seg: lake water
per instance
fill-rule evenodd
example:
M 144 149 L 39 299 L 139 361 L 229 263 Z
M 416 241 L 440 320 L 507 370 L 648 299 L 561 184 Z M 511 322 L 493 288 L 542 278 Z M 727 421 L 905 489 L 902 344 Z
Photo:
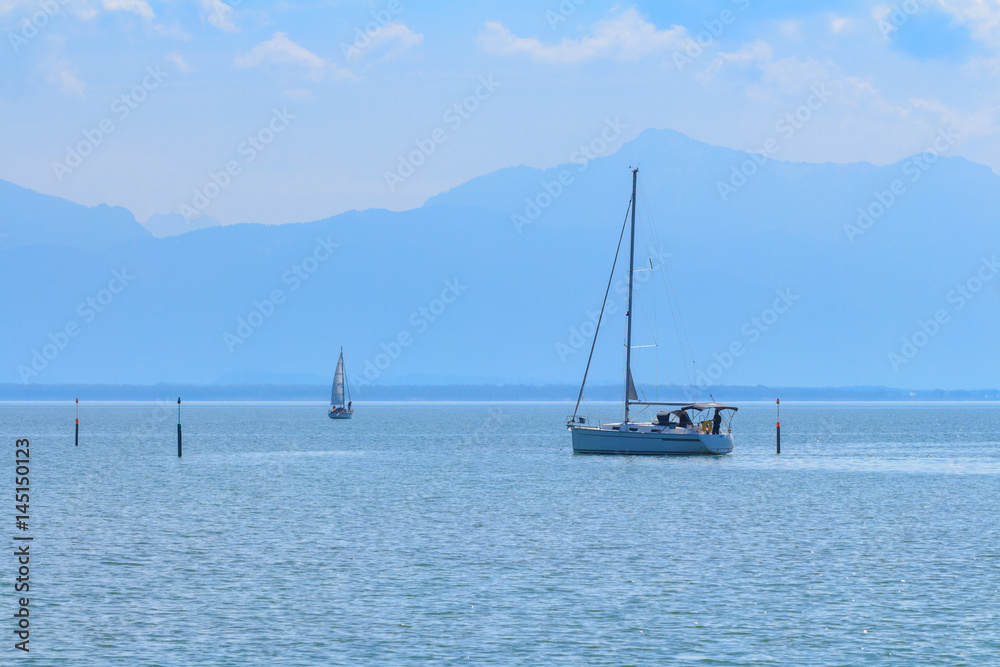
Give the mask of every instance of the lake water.
M 791 664 L 1000 665 L 1000 408 L 995 405 L 782 405 L 782 455 L 774 454 L 774 405 L 746 404 L 734 420 L 736 451 L 727 457 L 646 458 L 574 456 L 564 422 L 572 406 L 554 404 L 357 404 L 353 421 L 330 421 L 322 404 L 184 404 L 184 458 L 176 458 L 176 404 L 82 404 L 80 447 L 73 447 L 73 405 L 0 404 L 0 423 L 5 445 L 0 479 L 13 486 L 15 437 L 31 438 L 31 656 L 13 650 L 14 558 L 0 558 L 3 665 L 326 665 L 451 663 L 548 665 Z M 7 545 L 15 531 L 12 488 L 0 488 Z

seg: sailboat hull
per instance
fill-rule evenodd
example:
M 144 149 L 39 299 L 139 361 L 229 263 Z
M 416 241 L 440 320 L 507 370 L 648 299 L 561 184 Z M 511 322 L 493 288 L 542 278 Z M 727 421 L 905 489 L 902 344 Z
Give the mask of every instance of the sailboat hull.
M 571 427 L 574 453 L 585 454 L 630 455 L 724 455 L 733 451 L 734 441 L 732 434 L 705 434 L 689 431 L 667 433 L 633 432 L 622 432 L 592 427 Z
M 351 419 L 354 412 L 342 410 L 337 411 L 329 411 L 328 415 L 330 419 Z

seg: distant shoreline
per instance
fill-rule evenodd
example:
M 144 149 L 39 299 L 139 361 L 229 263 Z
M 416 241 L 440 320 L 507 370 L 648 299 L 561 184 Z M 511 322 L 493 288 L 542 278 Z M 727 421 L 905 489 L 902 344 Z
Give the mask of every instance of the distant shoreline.
M 0 384 L 0 402 L 71 401 L 77 398 L 94 401 L 144 401 L 175 400 L 179 396 L 191 401 L 328 402 L 331 387 L 324 385 L 272 385 L 260 384 L 214 385 L 170 384 L 145 385 L 18 384 Z M 647 400 L 682 401 L 708 400 L 710 392 L 717 400 L 732 402 L 774 401 L 777 397 L 789 402 L 853 402 L 1000 401 L 1000 390 L 913 390 L 879 387 L 856 387 L 822 388 L 722 386 L 709 389 L 691 388 L 672 385 L 659 388 L 658 399 L 648 395 Z M 571 385 L 476 385 L 370 385 L 351 389 L 353 400 L 361 402 L 576 402 L 579 387 Z M 619 386 L 597 385 L 586 390 L 585 398 L 590 401 L 620 401 L 622 392 Z

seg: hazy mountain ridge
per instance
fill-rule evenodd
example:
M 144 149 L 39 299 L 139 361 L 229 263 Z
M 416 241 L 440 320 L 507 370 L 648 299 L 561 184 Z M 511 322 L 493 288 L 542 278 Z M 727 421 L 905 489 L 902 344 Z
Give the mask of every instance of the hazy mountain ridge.
M 208 215 L 201 215 L 194 219 L 189 220 L 179 213 L 170 213 L 166 214 L 155 214 L 141 224 L 156 238 L 166 238 L 213 226 L 221 226 L 220 221 Z
M 672 131 L 647 131 L 609 157 L 540 170 L 517 166 L 477 178 L 431 199 L 416 211 L 353 211 L 315 222 L 274 226 L 233 224 L 155 240 L 125 209 L 80 206 L 0 183 L 3 210 L 0 274 L 10 289 L 3 299 L 4 318 L 18 325 L 2 328 L 0 381 L 18 382 L 35 355 L 72 322 L 81 330 L 29 382 L 209 383 L 253 369 L 282 376 L 330 376 L 340 344 L 345 346 L 348 371 L 359 383 L 396 384 L 408 377 L 489 378 L 506 381 L 574 384 L 582 374 L 587 349 L 574 338 L 599 306 L 630 193 L 629 165 L 637 165 L 662 250 L 646 252 L 655 243 L 641 225 L 637 264 L 665 255 L 701 373 L 719 363 L 719 384 L 823 386 L 889 385 L 921 388 L 995 386 L 1000 364 L 989 352 L 1000 326 L 1000 278 L 988 281 L 960 311 L 948 299 L 957 284 L 970 279 L 1000 246 L 995 214 L 1000 203 L 1000 179 L 988 169 L 959 158 L 942 158 L 911 182 L 906 159 L 894 165 L 767 163 L 724 201 L 718 190 L 747 154 L 702 144 Z M 686 382 L 665 303 L 642 303 L 660 321 L 660 364 L 640 353 L 635 366 L 639 384 Z M 605 322 L 592 371 L 594 382 L 613 383 L 621 376 L 621 307 Z M 888 357 L 942 308 L 950 318 L 916 355 L 894 371 Z M 79 312 L 124 268 L 135 278 L 90 322 Z M 898 179 L 905 187 L 883 214 L 858 233 L 859 208 L 870 208 Z M 779 290 L 792 290 L 795 304 L 765 331 L 751 323 L 769 308 Z M 458 281 L 459 293 L 451 303 L 439 302 L 447 281 Z M 744 352 L 725 367 L 732 344 L 741 343 Z M 266 304 L 277 289 L 282 303 Z
M 0 180 L 0 205 L 3 211 L 0 221 L 0 233 L 6 234 L 0 249 L 10 249 L 32 245 L 51 245 L 77 248 L 90 252 L 99 251 L 119 245 L 133 239 L 150 238 L 149 234 L 127 209 L 102 204 L 94 207 L 87 207 L 59 198 L 41 194 L 8 182 Z
M 69 415 L 75 398 L 80 398 L 84 410 L 87 403 L 106 401 L 155 401 L 171 406 L 178 396 L 186 403 L 197 401 L 286 401 L 327 402 L 330 395 L 330 383 L 259 383 L 204 385 L 166 384 L 148 385 L 0 384 L 0 401 L 64 401 Z M 1000 401 L 1000 390 L 911 390 L 882 387 L 850 387 L 828 388 L 719 386 L 713 390 L 728 401 L 773 403 L 779 397 L 782 405 L 807 402 L 869 403 L 874 402 L 912 403 L 929 402 L 985 402 Z M 448 402 L 539 401 L 575 404 L 579 385 L 466 384 L 462 385 L 402 385 L 369 385 L 351 393 L 355 403 L 386 401 L 444 401 Z M 619 410 L 623 387 L 616 385 L 595 385 L 588 392 L 587 409 L 599 403 L 616 403 Z M 692 388 L 671 385 L 663 388 L 681 400 Z M 609 405 L 596 405 L 606 414 Z

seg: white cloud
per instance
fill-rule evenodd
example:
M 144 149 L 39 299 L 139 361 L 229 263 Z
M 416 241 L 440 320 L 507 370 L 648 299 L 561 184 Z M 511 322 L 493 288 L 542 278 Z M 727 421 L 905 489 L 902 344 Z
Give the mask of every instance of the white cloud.
M 386 59 L 394 57 L 411 47 L 418 46 L 423 43 L 423 35 L 412 31 L 409 27 L 401 23 L 391 22 L 378 30 L 371 38 L 371 43 L 368 48 L 373 49 L 387 45 L 389 49 L 384 57 Z
M 480 47 L 487 52 L 503 55 L 526 55 L 536 61 L 556 63 L 577 63 L 595 59 L 606 58 L 618 60 L 634 60 L 651 54 L 682 49 L 689 43 L 690 37 L 685 28 L 677 25 L 661 30 L 646 20 L 633 8 L 610 18 L 600 20 L 594 26 L 590 34 L 577 40 L 565 38 L 556 45 L 545 45 L 536 37 L 517 37 L 499 22 L 488 22 L 478 40 Z
M 780 33 L 788 40 L 797 41 L 802 39 L 802 33 L 804 25 L 803 21 L 799 19 L 790 19 L 786 20 L 779 20 L 777 23 L 777 27 Z
M 20 5 L 27 4 L 24 0 L 0 0 L 0 16 L 4 15 L 17 9 Z
M 815 83 L 829 80 L 830 76 L 826 69 L 813 59 L 804 60 L 794 57 L 789 57 L 776 61 L 763 64 L 761 68 L 761 82 L 784 92 L 794 94 L 804 91 Z
M 902 123 L 910 113 L 910 108 L 891 104 L 879 92 L 869 80 L 841 74 L 834 63 L 823 64 L 812 58 L 787 57 L 776 60 L 771 45 L 761 40 L 757 40 L 733 52 L 720 52 L 709 66 L 697 77 L 706 85 L 714 84 L 722 76 L 730 83 L 743 86 L 748 100 L 758 104 L 795 108 L 814 93 L 816 85 L 830 91 L 832 105 L 852 109 L 854 114 L 891 118 Z
M 769 43 L 758 40 L 735 51 L 718 53 L 709 66 L 696 76 L 706 84 L 722 90 L 729 84 L 742 91 L 756 109 L 776 109 L 779 118 L 807 103 L 817 90 L 824 91 L 829 100 L 814 114 L 817 119 L 809 124 L 816 127 L 787 145 L 789 159 L 802 159 L 809 155 L 810 146 L 822 145 L 828 156 L 840 160 L 868 159 L 880 163 L 891 163 L 906 155 L 925 149 L 940 128 L 954 127 L 959 135 L 959 146 L 965 145 L 967 138 L 985 138 L 1000 135 L 1000 109 L 994 104 L 964 109 L 929 96 L 898 97 L 885 95 L 876 84 L 877 76 L 859 76 L 846 73 L 835 62 L 806 56 L 776 57 Z M 828 144 L 823 136 L 838 138 Z
M 200 0 L 202 8 L 202 18 L 215 27 L 227 32 L 238 32 L 238 29 L 233 22 L 232 17 L 234 12 L 233 7 L 229 5 L 221 0 Z
M 83 92 L 85 85 L 76 75 L 71 69 L 67 61 L 63 60 L 52 63 L 49 67 L 46 76 L 47 82 L 58 86 L 61 93 L 68 96 L 77 97 L 84 97 Z
M 189 41 L 191 37 L 179 24 L 175 23 L 168 26 L 159 24 L 154 24 L 153 27 L 156 32 L 161 35 L 167 37 L 180 41 Z
M 913 108 L 926 112 L 934 117 L 939 124 L 952 125 L 962 138 L 973 136 L 983 137 L 998 133 L 997 120 L 1000 108 L 983 108 L 977 111 L 968 113 L 952 108 L 936 99 L 920 99 L 914 98 L 909 101 Z
M 259 66 L 266 63 L 287 64 L 304 68 L 308 77 L 317 80 L 322 79 L 327 72 L 338 78 L 350 78 L 351 74 L 348 70 L 336 67 L 314 53 L 290 40 L 284 32 L 277 32 L 271 39 L 257 44 L 248 52 L 244 54 L 238 54 L 234 59 L 234 65 L 238 68 L 247 68 Z
M 759 66 L 771 62 L 773 58 L 771 46 L 767 42 L 758 39 L 752 43 L 744 46 L 734 52 L 719 52 L 713 60 L 707 65 L 703 71 L 695 74 L 696 78 L 706 85 L 711 84 L 730 67 L 746 68 L 755 65 Z
M 191 66 L 187 62 L 182 55 L 175 53 L 171 53 L 166 56 L 166 60 L 167 60 L 175 64 L 180 72 L 185 74 L 191 72 Z
M 878 4 L 872 8 L 872 18 L 879 22 L 888 20 L 892 13 L 892 7 L 884 4 Z
M 0 0 L 0 16 L 17 12 L 30 18 L 40 11 L 50 14 L 56 9 L 60 12 L 66 11 L 82 19 L 88 19 L 96 15 L 97 10 L 88 6 L 89 0 L 56 0 L 51 4 L 47 2 L 43 3 L 38 0 Z M 139 0 L 145 3 L 146 0 Z
M 758 39 L 751 43 L 742 47 L 736 51 L 732 52 L 719 52 L 718 59 L 726 63 L 730 63 L 740 65 L 750 65 L 756 63 L 768 63 L 772 61 L 773 57 L 773 52 L 771 47 L 767 42 Z
M 844 17 L 834 16 L 830 18 L 829 29 L 832 34 L 837 35 L 841 34 L 846 29 L 850 28 L 852 23 L 851 19 Z
M 152 8 L 146 0 L 103 0 L 103 6 L 106 11 L 122 11 L 136 14 L 148 20 L 152 20 L 155 16 Z
M 1000 3 L 996 0 L 935 0 L 941 9 L 961 23 L 968 26 L 974 38 L 990 44 L 995 47 L 1000 47 Z

